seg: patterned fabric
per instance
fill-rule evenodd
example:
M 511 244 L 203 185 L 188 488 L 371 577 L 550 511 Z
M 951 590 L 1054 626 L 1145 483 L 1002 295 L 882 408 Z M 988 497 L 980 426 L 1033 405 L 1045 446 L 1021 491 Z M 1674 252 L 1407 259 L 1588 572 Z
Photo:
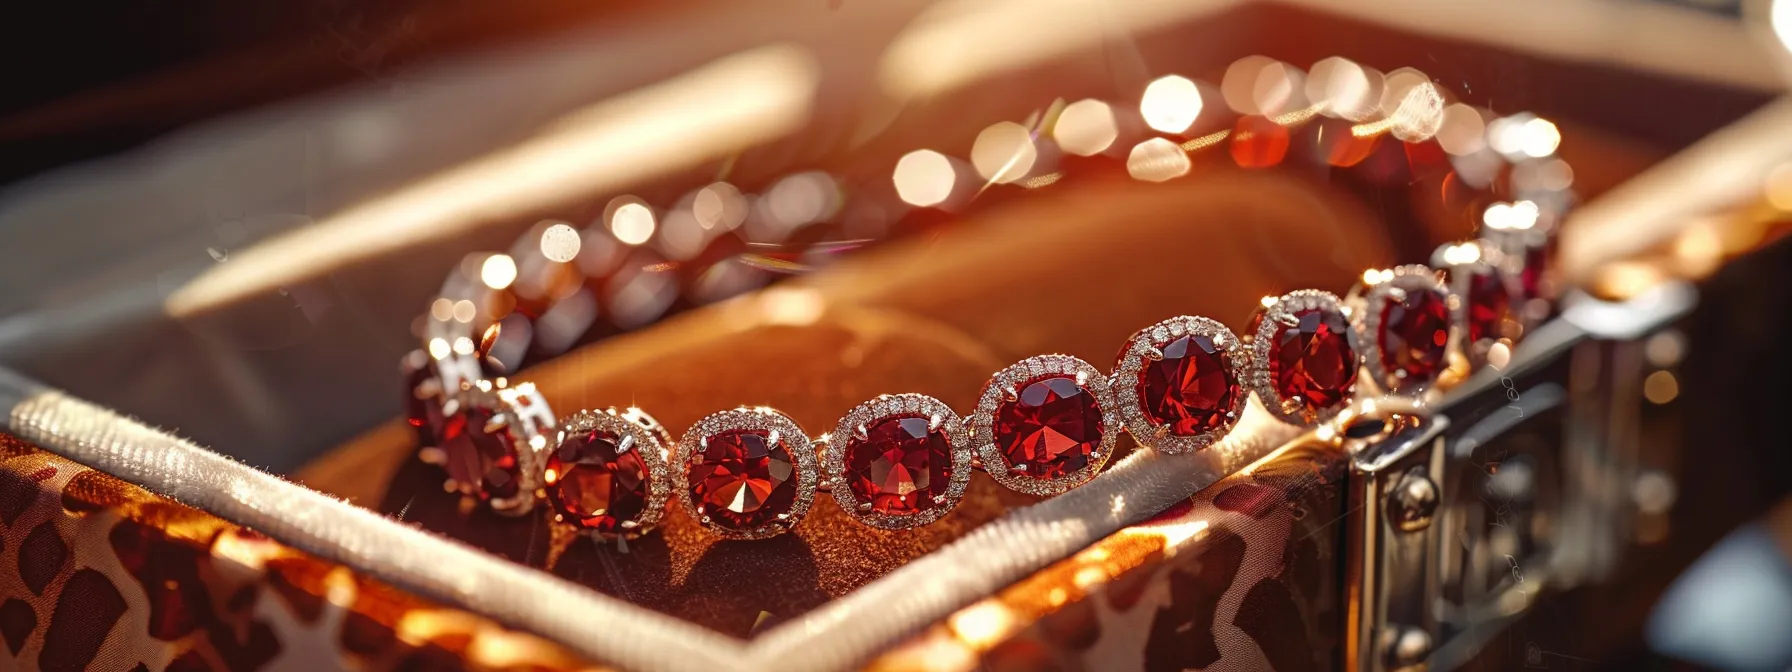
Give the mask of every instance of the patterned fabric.
M 1342 623 L 1340 596 L 1345 460 L 1339 453 L 1316 446 L 1294 446 L 1197 494 L 1182 505 L 1119 532 L 992 597 L 964 609 L 868 665 L 878 672 L 917 670 L 1152 670 L 1278 671 L 1330 670 L 1340 652 Z
M 591 668 L 559 647 L 534 636 L 508 631 L 480 616 L 435 605 L 218 519 L 0 434 L 0 645 L 0 669 L 156 671 L 347 670 L 513 670 L 552 671 Z

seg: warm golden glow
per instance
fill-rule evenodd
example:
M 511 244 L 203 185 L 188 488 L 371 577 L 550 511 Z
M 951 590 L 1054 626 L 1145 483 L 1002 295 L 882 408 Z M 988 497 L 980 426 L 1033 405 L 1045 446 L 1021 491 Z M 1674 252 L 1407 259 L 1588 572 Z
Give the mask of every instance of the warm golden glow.
M 948 620 L 948 626 L 961 641 L 975 649 L 986 649 L 1006 639 L 1018 626 L 1014 615 L 1007 606 L 993 600 L 985 600 L 953 614 Z
M 769 289 L 760 294 L 759 303 L 762 321 L 768 324 L 798 326 L 814 324 L 821 316 L 825 309 L 825 302 L 821 293 L 811 288 L 794 287 Z
M 916 150 L 905 155 L 898 162 L 893 175 L 893 182 L 900 198 L 909 204 L 921 207 L 936 206 L 948 200 L 955 189 L 957 178 L 951 159 L 933 150 Z
M 1440 147 L 1450 154 L 1458 156 L 1466 156 L 1482 150 L 1486 147 L 1485 137 L 1486 127 L 1480 112 L 1472 106 L 1456 102 L 1443 110 L 1441 122 L 1436 137 Z
M 1764 187 L 1765 197 L 1772 206 L 1783 211 L 1792 211 L 1792 163 L 1785 163 L 1772 169 L 1766 178 Z M 1780 4 L 1792 4 L 1787 1 Z
M 471 338 L 463 336 L 455 339 L 453 343 L 453 349 L 456 354 L 463 355 L 472 355 L 476 348 Z
M 215 265 L 167 298 L 164 310 L 177 317 L 206 311 L 245 297 L 291 285 L 344 266 L 379 257 L 429 241 L 455 239 L 487 225 L 636 184 L 736 153 L 795 131 L 808 117 L 820 70 L 810 54 L 799 46 L 774 45 L 731 56 L 637 91 L 613 97 L 563 117 L 533 137 L 325 217 L 312 226 L 292 230 L 232 254 L 231 263 Z
M 1202 111 L 1204 104 L 1197 85 L 1191 80 L 1177 75 L 1168 75 L 1151 82 L 1146 88 L 1141 99 L 1140 108 L 1141 115 L 1147 125 L 1156 130 L 1168 133 L 1180 133 L 1189 129 Z
M 632 245 L 640 245 L 652 238 L 657 226 L 654 214 L 647 206 L 637 201 L 631 201 L 614 204 L 609 220 L 609 227 L 613 235 L 621 242 Z
M 1661 269 L 1654 264 L 1640 261 L 1620 261 L 1606 264 L 1600 267 L 1594 276 L 1590 291 L 1595 295 L 1608 300 L 1623 300 L 1637 295 L 1663 282 L 1666 278 Z
M 428 345 L 429 352 L 432 358 L 439 360 L 447 358 L 451 353 L 451 347 L 446 340 L 439 338 L 435 338 L 430 341 Z
M 481 266 L 480 278 L 485 285 L 495 290 L 501 290 L 510 286 L 515 280 L 517 276 L 517 267 L 514 261 L 510 256 L 503 254 L 494 254 L 487 258 Z
M 1780 43 L 1781 48 L 1785 50 L 1792 50 L 1792 0 L 1771 0 L 1771 5 L 1769 11 L 1769 20 L 1773 31 Z
M 1659 370 L 1652 373 L 1645 378 L 1643 392 L 1646 399 L 1655 404 L 1660 405 L 1666 404 L 1672 401 L 1678 396 L 1679 392 L 1677 379 L 1669 371 Z
M 1275 305 L 1279 301 L 1278 297 L 1271 295 L 1267 295 L 1260 298 L 1260 305 L 1264 308 L 1269 308 Z
M 1091 156 L 1106 151 L 1116 142 L 1118 135 L 1116 120 L 1109 105 L 1099 100 L 1085 99 L 1068 104 L 1060 114 L 1052 130 L 1053 137 L 1063 151 L 1080 156 Z
M 432 302 L 430 312 L 433 319 L 441 322 L 445 322 L 453 319 L 454 313 L 454 301 L 445 297 L 436 299 Z
M 974 142 L 970 157 L 972 165 L 980 177 L 991 183 L 1005 184 L 1017 181 L 1025 177 L 1031 172 L 1038 157 L 1037 149 L 1028 128 L 1014 122 L 999 122 L 986 128 L 979 134 Z
M 942 0 L 933 2 L 890 43 L 879 64 L 879 80 L 885 91 L 898 100 L 933 97 L 956 88 L 978 84 L 999 73 L 1016 71 L 1091 49 L 1113 49 L 1117 36 L 1151 33 L 1191 18 L 1213 14 L 1236 0 L 1129 0 L 1125 2 L 1090 2 L 1086 0 Z
M 549 260 L 557 262 L 570 262 L 578 256 L 582 243 L 580 233 L 571 226 L 563 222 L 550 225 L 542 232 L 539 245 L 542 255 Z
M 1206 520 L 1191 521 L 1148 525 L 1138 529 L 1161 534 L 1164 538 L 1165 550 L 1167 555 L 1174 555 L 1183 545 L 1191 540 L 1198 539 L 1206 532 L 1210 525 Z
M 1136 179 L 1155 182 L 1161 182 L 1184 175 L 1190 170 L 1192 164 L 1188 156 L 1176 143 L 1164 138 L 1153 138 L 1136 144 L 1128 156 L 1127 168 L 1130 175 Z
M 1702 278 L 1717 270 L 1724 258 L 1724 242 L 1718 231 L 1717 224 L 1697 224 L 1681 233 L 1675 240 L 1673 247 L 1674 256 L 1680 273 L 1690 278 Z

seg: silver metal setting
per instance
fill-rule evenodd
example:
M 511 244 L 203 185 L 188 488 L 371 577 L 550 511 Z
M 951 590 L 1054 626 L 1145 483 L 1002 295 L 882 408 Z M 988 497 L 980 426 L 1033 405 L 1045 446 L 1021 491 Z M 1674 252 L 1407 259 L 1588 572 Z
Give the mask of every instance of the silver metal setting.
M 1391 277 L 1384 277 L 1381 282 L 1370 285 L 1351 301 L 1352 322 L 1351 343 L 1361 357 L 1369 379 L 1376 383 L 1382 392 L 1405 395 L 1416 395 L 1431 389 L 1438 382 L 1436 376 L 1426 380 L 1407 380 L 1404 371 L 1386 372 L 1384 353 L 1380 350 L 1381 310 L 1387 300 L 1403 300 L 1407 292 L 1435 291 L 1453 316 L 1459 301 L 1446 290 L 1439 273 L 1424 265 L 1402 265 L 1391 270 Z M 1441 376 L 1450 366 L 1450 354 L 1455 348 L 1458 330 L 1454 328 L 1454 320 L 1450 320 L 1449 336 L 1436 372 Z
M 795 421 L 777 410 L 767 407 L 742 407 L 710 414 L 687 429 L 677 446 L 673 461 L 678 470 L 674 487 L 687 513 L 715 535 L 728 539 L 745 540 L 765 539 L 786 532 L 802 520 L 812 505 L 818 486 L 818 462 L 815 450 L 808 436 Z M 723 526 L 710 519 L 693 498 L 689 484 L 690 468 L 701 459 L 701 451 L 709 437 L 732 431 L 743 431 L 775 433 L 775 443 L 782 443 L 796 466 L 795 478 L 797 491 L 791 510 L 778 515 L 774 521 L 758 527 L 744 530 Z
M 1069 355 L 1053 354 L 1027 358 L 996 373 L 984 386 L 976 408 L 968 422 L 974 446 L 984 469 L 996 482 L 1012 490 L 1038 496 L 1055 496 L 1087 482 L 1100 472 L 1115 451 L 1121 423 L 1109 379 L 1091 364 Z M 1057 478 L 1039 478 L 1015 469 L 994 443 L 994 421 L 999 405 L 1034 382 L 1055 377 L 1068 377 L 1093 396 L 1101 413 L 1103 424 L 1101 442 L 1096 452 L 1082 469 Z
M 662 519 L 674 483 L 669 466 L 671 439 L 669 433 L 656 421 L 640 409 L 632 407 L 622 411 L 610 407 L 602 411 L 581 410 L 562 421 L 554 445 L 556 449 L 574 435 L 595 431 L 607 432 L 617 437 L 619 454 L 632 450 L 639 455 L 649 474 L 647 504 L 634 520 L 619 521 L 621 532 L 605 533 L 581 527 L 574 521 L 568 521 L 551 491 L 546 493 L 549 507 L 556 521 L 574 527 L 596 539 L 604 540 L 617 538 L 634 539 L 652 531 Z M 544 460 L 543 485 L 550 488 L 562 474 L 546 473 Z
M 1241 417 L 1250 396 L 1245 388 L 1251 366 L 1252 354 L 1229 329 L 1216 320 L 1195 316 L 1178 316 L 1136 332 L 1118 361 L 1110 384 L 1118 401 L 1119 412 L 1128 431 L 1140 445 L 1151 447 L 1165 454 L 1182 454 L 1204 449 L 1224 437 Z M 1222 425 L 1193 435 L 1172 434 L 1167 426 L 1159 424 L 1148 417 L 1138 379 L 1147 362 L 1162 358 L 1163 347 L 1185 336 L 1202 336 L 1210 338 L 1223 352 L 1229 370 L 1228 374 L 1236 389 Z
M 828 437 L 823 458 L 830 493 L 843 510 L 865 524 L 884 529 L 906 529 L 932 523 L 953 509 L 962 498 L 973 471 L 973 456 L 968 435 L 958 415 L 945 403 L 935 398 L 919 394 L 880 395 L 856 406 L 841 419 Z M 860 502 L 848 482 L 847 468 L 848 450 L 856 436 L 864 436 L 867 429 L 884 420 L 909 417 L 927 418 L 932 429 L 943 433 L 948 442 L 951 454 L 950 479 L 945 493 L 934 497 L 931 507 L 912 514 L 893 514 L 874 511 L 871 502 Z
M 1253 357 L 1248 384 L 1270 413 L 1283 422 L 1304 427 L 1312 427 L 1333 417 L 1353 399 L 1355 388 L 1355 372 L 1360 369 L 1362 357 L 1347 329 L 1341 336 L 1351 350 L 1354 363 L 1350 387 L 1337 402 L 1309 413 L 1304 399 L 1282 399 L 1271 378 L 1270 365 L 1276 334 L 1281 328 L 1298 325 L 1296 314 L 1310 310 L 1320 310 L 1337 314 L 1349 325 L 1349 315 L 1338 298 L 1329 292 L 1308 289 L 1294 291 L 1283 295 L 1264 308 L 1251 343 Z

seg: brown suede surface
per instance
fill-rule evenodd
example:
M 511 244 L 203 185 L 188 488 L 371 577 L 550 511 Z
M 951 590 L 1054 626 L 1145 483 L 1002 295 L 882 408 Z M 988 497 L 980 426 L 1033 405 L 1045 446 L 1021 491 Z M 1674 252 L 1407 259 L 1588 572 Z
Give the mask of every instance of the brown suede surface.
M 1118 179 L 1037 193 L 980 213 L 980 221 L 876 251 L 798 282 L 678 317 L 644 331 L 574 352 L 525 372 L 562 415 L 581 408 L 638 405 L 654 415 L 676 435 L 707 413 L 740 405 L 767 405 L 786 411 L 812 435 L 824 434 L 853 405 L 882 393 L 916 392 L 935 396 L 967 414 L 989 374 L 1027 355 L 1057 352 L 1081 357 L 1106 371 L 1131 332 L 1178 314 L 1207 315 L 1242 331 L 1258 297 L 1308 286 L 1343 293 L 1364 267 L 1391 262 L 1383 230 L 1360 204 L 1326 186 L 1280 174 L 1229 171 L 1161 186 Z M 764 612 L 767 623 L 788 618 L 852 590 L 1034 498 L 1009 492 L 979 473 L 958 509 L 933 525 L 910 531 L 882 531 L 856 523 L 823 495 L 794 533 L 766 541 L 717 541 L 675 507 L 658 533 L 620 549 L 579 539 L 568 546 L 549 571 L 634 602 L 736 635 L 747 635 Z M 305 482 L 532 566 L 545 565 L 556 537 L 544 513 L 511 520 L 480 510 L 466 512 L 441 487 L 442 473 L 416 460 L 407 429 L 391 425 L 357 440 L 300 475 Z M 813 300 L 825 306 L 818 315 L 789 308 Z

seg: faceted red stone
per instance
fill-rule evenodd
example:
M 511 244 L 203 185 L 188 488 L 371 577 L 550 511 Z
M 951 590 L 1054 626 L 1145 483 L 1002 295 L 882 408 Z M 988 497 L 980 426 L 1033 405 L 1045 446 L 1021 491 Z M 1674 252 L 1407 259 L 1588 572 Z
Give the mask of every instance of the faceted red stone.
M 470 404 L 458 412 L 447 416 L 442 426 L 442 446 L 449 476 L 482 500 L 495 498 L 504 499 L 516 496 L 520 489 L 521 475 L 518 448 L 510 433 L 502 428 L 487 432 L 486 427 L 496 414 L 494 409 Z
M 617 533 L 625 521 L 637 521 L 647 505 L 651 492 L 651 472 L 641 456 L 642 447 L 628 440 L 627 450 L 621 449 L 625 439 L 607 431 L 594 429 L 568 436 L 549 455 L 546 463 L 548 494 L 556 510 L 566 519 L 584 528 L 603 533 Z
M 1226 426 L 1232 419 L 1227 417 L 1241 393 L 1240 382 L 1234 377 L 1228 355 L 1209 336 L 1189 335 L 1177 339 L 1162 347 L 1163 359 L 1156 361 L 1147 361 L 1136 384 L 1136 391 L 1144 403 L 1144 414 L 1155 424 L 1168 427 L 1171 434 L 1182 436 L 1196 435 Z
M 849 438 L 845 451 L 847 484 L 857 501 L 871 504 L 871 511 L 882 514 L 907 515 L 916 514 L 936 508 L 934 498 L 945 494 L 952 477 L 952 449 L 944 431 L 929 428 L 930 418 L 916 415 L 884 417 L 866 426 L 866 439 Z
M 1467 338 L 1469 343 L 1477 343 L 1484 339 L 1499 338 L 1502 333 L 1502 323 L 1506 320 L 1511 308 L 1512 297 L 1500 275 L 1493 270 L 1484 270 L 1471 276 L 1467 282 Z
M 742 531 L 751 530 L 772 522 L 793 508 L 797 496 L 796 465 L 784 441 L 771 442 L 765 430 L 732 430 L 708 437 L 704 448 L 699 450 L 700 462 L 694 462 L 687 471 L 687 485 L 691 496 L 701 510 L 716 525 Z
M 1378 339 L 1384 373 L 1401 381 L 1395 387 L 1402 389 L 1431 382 L 1443 369 L 1448 339 L 1449 313 L 1445 296 L 1440 290 L 1416 289 L 1405 292 L 1404 301 L 1387 298 L 1381 309 Z
M 418 389 L 434 379 L 434 373 L 429 366 L 428 356 L 421 351 L 414 351 L 408 355 L 401 362 L 405 387 L 403 397 L 407 423 L 414 428 L 420 446 L 435 446 L 438 442 L 441 426 L 444 420 L 439 395 L 417 396 Z
M 1016 473 L 1039 479 L 1053 479 L 1070 475 L 1086 468 L 1101 445 L 1105 430 L 1104 419 L 1093 395 L 1068 375 L 1050 375 L 1033 380 L 1019 387 L 1016 400 L 998 403 L 994 416 L 992 441 L 1012 468 L 1021 467 Z
M 1310 309 L 1295 312 L 1295 325 L 1281 325 L 1272 336 L 1268 369 L 1271 384 L 1285 404 L 1294 404 L 1306 419 L 1313 420 L 1321 410 L 1330 408 L 1350 397 L 1354 390 L 1357 368 L 1357 355 L 1348 342 L 1348 323 L 1340 312 L 1322 309 Z

